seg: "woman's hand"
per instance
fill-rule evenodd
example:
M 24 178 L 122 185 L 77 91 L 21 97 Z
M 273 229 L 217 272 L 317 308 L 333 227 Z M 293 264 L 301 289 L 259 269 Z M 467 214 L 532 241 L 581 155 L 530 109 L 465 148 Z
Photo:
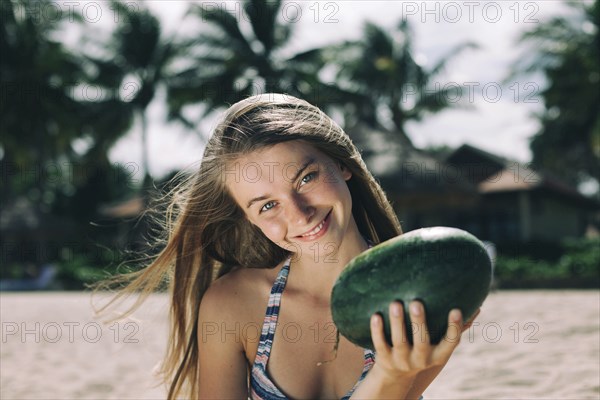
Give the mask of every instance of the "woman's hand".
M 457 309 L 452 310 L 448 317 L 448 328 L 446 334 L 438 345 L 430 345 L 430 337 L 426 322 L 424 307 L 419 301 L 414 301 L 409 304 L 410 318 L 413 327 L 417 327 L 418 331 L 414 332 L 412 347 L 409 342 L 405 327 L 403 307 L 402 303 L 396 302 L 391 303 L 389 309 L 389 317 L 391 328 L 392 347 L 387 343 L 384 333 L 383 320 L 381 315 L 375 314 L 371 317 L 371 334 L 376 354 L 376 363 L 377 369 L 391 380 L 414 378 L 413 387 L 421 392 L 429 385 L 446 364 L 460 341 L 461 334 L 470 327 L 473 321 L 479 313 L 480 309 L 463 325 L 461 311 Z

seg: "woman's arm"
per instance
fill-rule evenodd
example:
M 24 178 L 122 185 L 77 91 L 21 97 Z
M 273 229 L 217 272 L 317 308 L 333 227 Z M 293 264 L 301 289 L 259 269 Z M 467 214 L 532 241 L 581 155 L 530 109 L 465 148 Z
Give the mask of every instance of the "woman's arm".
M 449 314 L 447 335 L 438 345 L 431 345 L 429 333 L 426 324 L 424 309 L 420 302 L 415 301 L 410 304 L 410 313 L 413 329 L 419 329 L 419 335 L 414 334 L 413 346 L 409 344 L 405 329 L 403 308 L 401 303 L 395 302 L 391 304 L 389 310 L 391 325 L 392 347 L 387 343 L 384 334 L 382 316 L 374 315 L 371 320 L 371 332 L 376 354 L 376 361 L 370 372 L 350 398 L 355 399 L 418 399 L 447 363 L 454 350 L 459 345 L 461 334 L 469 328 L 479 311 L 465 324 L 462 323 L 462 316 L 459 310 L 454 310 Z
M 224 286 L 213 284 L 207 291 L 203 297 L 199 313 L 198 339 L 199 357 L 199 398 L 204 399 L 246 399 L 248 391 L 247 384 L 247 364 L 245 356 L 243 340 L 239 332 L 239 319 L 236 317 L 234 299 Z

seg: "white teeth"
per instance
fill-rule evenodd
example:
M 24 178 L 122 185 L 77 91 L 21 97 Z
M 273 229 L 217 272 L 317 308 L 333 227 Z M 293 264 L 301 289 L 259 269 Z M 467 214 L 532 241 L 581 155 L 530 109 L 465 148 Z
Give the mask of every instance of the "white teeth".
M 323 228 L 325 221 L 324 219 L 317 227 L 310 232 L 306 234 L 300 236 L 304 237 L 311 236 L 317 234 Z

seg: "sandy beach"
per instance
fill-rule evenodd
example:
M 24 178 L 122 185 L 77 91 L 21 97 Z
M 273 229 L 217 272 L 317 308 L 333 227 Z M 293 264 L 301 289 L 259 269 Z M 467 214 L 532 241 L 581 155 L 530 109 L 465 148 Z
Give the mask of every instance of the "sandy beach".
M 165 399 L 165 391 L 153 376 L 153 370 L 160 361 L 164 350 L 167 331 L 167 299 L 165 295 L 154 295 L 132 318 L 107 325 L 94 318 L 89 293 L 65 292 L 5 293 L 0 293 L 0 316 L 2 327 L 0 358 L 0 399 Z M 446 368 L 424 394 L 427 399 L 600 399 L 600 291 L 498 291 L 490 294 L 475 325 L 463 335 L 462 341 Z

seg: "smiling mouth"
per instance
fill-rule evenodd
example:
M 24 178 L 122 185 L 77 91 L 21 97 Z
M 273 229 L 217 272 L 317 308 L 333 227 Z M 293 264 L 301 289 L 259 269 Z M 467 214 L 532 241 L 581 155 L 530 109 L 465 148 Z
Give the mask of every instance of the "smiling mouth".
M 329 224 L 329 218 L 331 214 L 332 210 L 330 210 L 323 220 L 315 227 L 310 231 L 304 234 L 297 236 L 297 238 L 308 238 L 313 237 L 317 235 L 323 230 L 327 228 Z

